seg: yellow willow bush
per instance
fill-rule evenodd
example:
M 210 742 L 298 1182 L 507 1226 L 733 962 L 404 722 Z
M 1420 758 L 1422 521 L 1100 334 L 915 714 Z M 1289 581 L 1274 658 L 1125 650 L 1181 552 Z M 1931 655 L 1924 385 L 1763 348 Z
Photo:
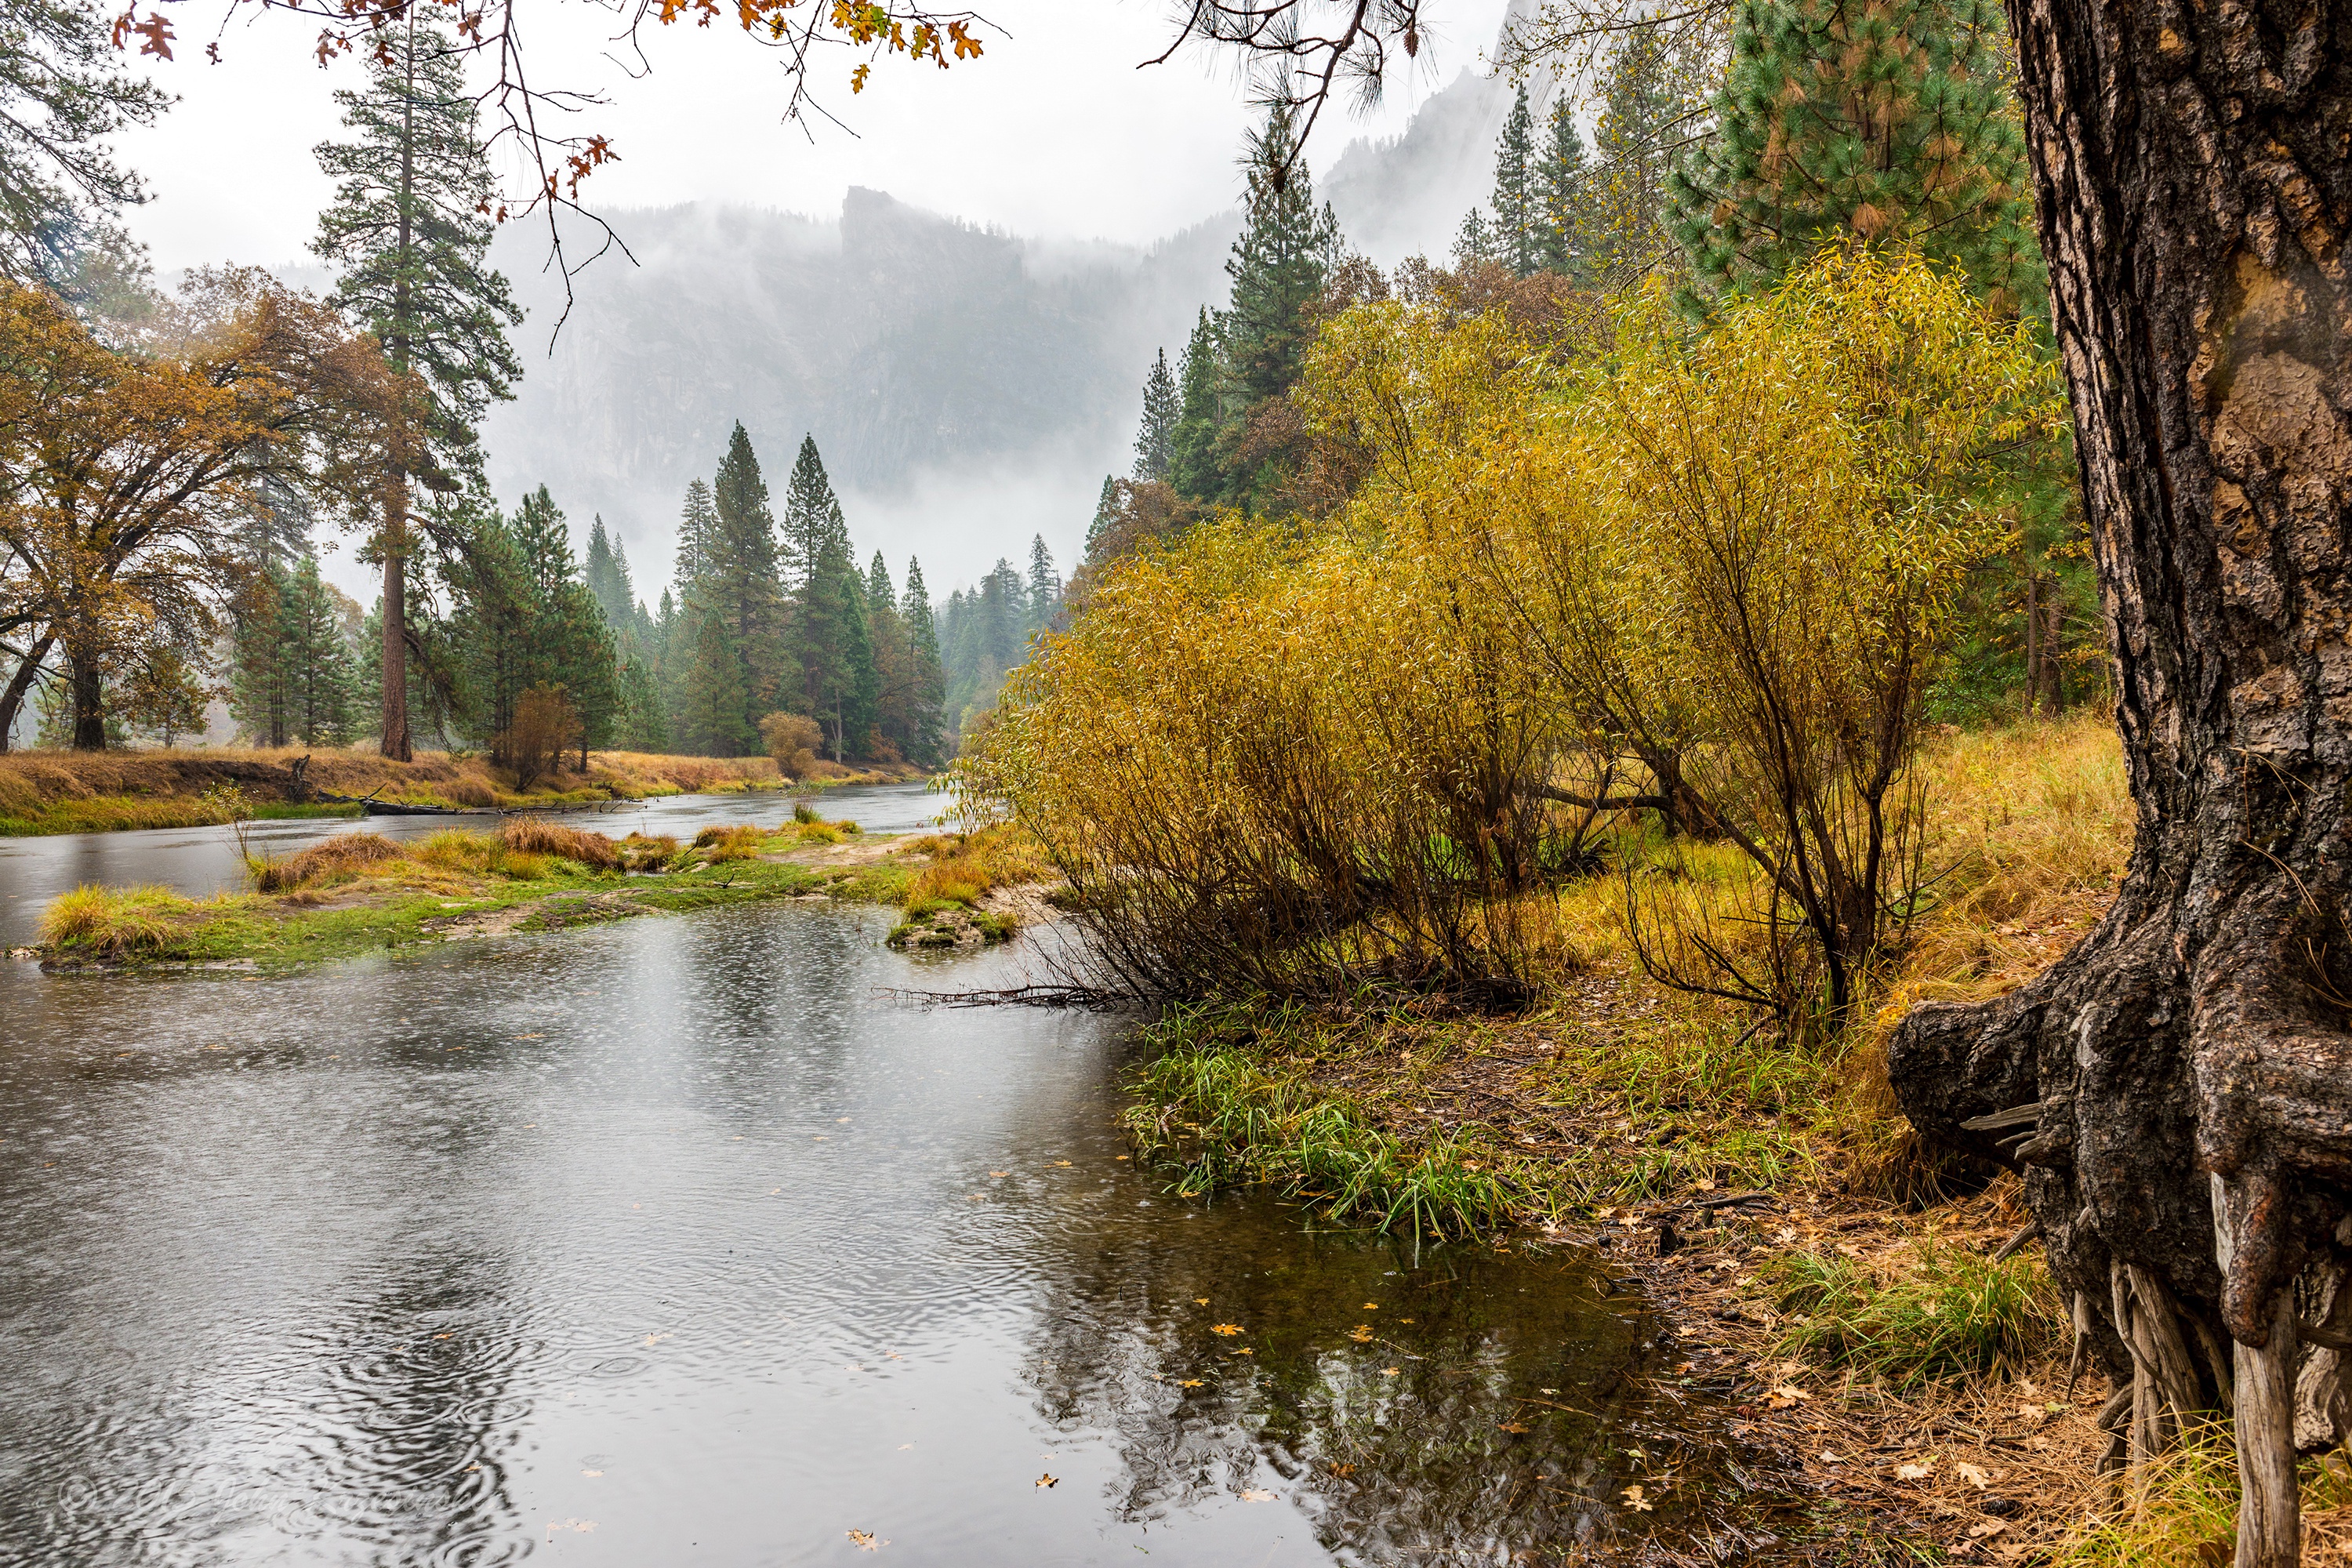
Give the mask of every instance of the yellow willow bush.
M 1873 953 L 1916 902 L 1916 727 L 1966 566 L 2001 540 L 1994 473 L 2005 447 L 2033 437 L 2059 411 L 2047 365 L 2021 330 L 1987 319 L 1958 282 L 1914 261 L 1832 256 L 1696 331 L 1653 296 L 1623 310 L 1606 341 L 1569 353 L 1526 342 L 1500 320 L 1385 301 L 1326 324 L 1297 397 L 1306 425 L 1369 452 L 1369 474 L 1345 510 L 1316 532 L 1224 520 L 1115 565 L 1075 626 L 1021 669 L 960 768 L 967 795 L 1019 817 L 1064 869 L 1109 975 L 1139 993 L 1329 990 L 1376 980 L 1522 995 L 1555 960 L 1552 886 L 1594 866 L 1596 826 L 1632 807 L 1738 845 L 1759 870 L 1727 922 L 1628 878 L 1629 915 L 1660 977 L 1791 1013 L 1848 1008 Z
M 1523 787 L 1551 768 L 1539 695 L 1501 626 L 1460 613 L 1465 595 L 1436 568 L 1362 545 L 1339 532 L 1303 542 L 1277 529 L 1225 520 L 1120 563 L 1076 625 L 1013 675 L 992 723 L 960 765 L 963 788 L 1003 805 L 1039 838 L 1073 886 L 1072 904 L 1089 929 L 1098 979 L 1144 994 L 1196 995 L 1229 989 L 1328 994 L 1372 981 L 1519 998 L 1538 980 L 1551 931 L 1546 858 L 1559 851 L 1549 806 Z
M 1921 809 L 1915 764 L 1923 700 L 1943 658 L 1968 567 L 2005 542 L 2005 458 L 2021 444 L 2050 438 L 2063 412 L 2051 363 L 2023 326 L 1990 318 L 1957 277 L 1908 258 L 1828 252 L 1769 296 L 1732 305 L 1696 336 L 1653 295 L 1626 311 L 1608 361 L 1582 370 L 1522 427 L 1496 429 L 1495 577 L 1577 723 L 1658 765 L 1759 868 L 1753 898 L 1706 919 L 1628 872 L 1628 917 L 1645 963 L 1661 980 L 1768 1007 L 1785 1020 L 1816 1009 L 1832 1026 L 1847 1016 L 1875 959 L 1920 906 Z

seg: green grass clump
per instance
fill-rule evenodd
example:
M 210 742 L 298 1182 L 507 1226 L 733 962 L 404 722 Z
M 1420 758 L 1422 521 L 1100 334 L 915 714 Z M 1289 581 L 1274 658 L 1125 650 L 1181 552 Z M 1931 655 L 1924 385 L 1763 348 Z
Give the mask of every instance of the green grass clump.
M 1916 1241 L 1908 1266 L 1884 1278 L 1839 1255 L 1801 1251 L 1775 1259 L 1760 1271 L 1780 1312 L 1791 1318 L 1779 1338 L 1782 1352 L 1868 1371 L 1901 1389 L 1940 1378 L 2014 1371 L 2062 1332 L 2065 1322 L 2053 1285 L 2039 1262 L 2022 1256 L 1998 1263 L 1970 1249 L 1937 1246 L 1930 1237 Z
M 1437 1139 L 1414 1152 L 1364 1121 L 1350 1103 L 1327 1097 L 1299 1078 L 1269 1074 L 1254 1054 L 1239 1047 L 1177 1045 L 1155 1057 L 1135 1074 L 1130 1086 L 1142 1099 L 1125 1117 L 1129 1131 L 1174 1171 L 1176 1190 L 1189 1196 L 1238 1184 L 1267 1184 L 1332 1215 L 1424 1237 L 1470 1235 L 1502 1222 L 1526 1196 L 1514 1178 L 1468 1159 L 1454 1139 Z M 1173 1029 L 1165 1022 L 1146 1032 L 1181 1037 L 1181 1015 Z
M 195 901 L 158 884 L 115 889 L 85 883 L 53 900 L 44 913 L 40 928 L 41 941 L 61 952 L 111 962 L 160 959 L 179 955 L 192 929 L 205 912 Z

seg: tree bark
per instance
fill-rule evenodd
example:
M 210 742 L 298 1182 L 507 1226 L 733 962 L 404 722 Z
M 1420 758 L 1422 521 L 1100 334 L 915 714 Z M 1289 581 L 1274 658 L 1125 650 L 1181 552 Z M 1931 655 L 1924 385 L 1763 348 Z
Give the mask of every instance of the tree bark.
M 413 760 L 406 688 L 406 635 L 404 604 L 404 521 L 406 480 L 397 476 L 389 489 L 384 529 L 381 689 L 382 700 L 380 756 L 406 763 Z
M 54 642 L 53 636 L 42 636 L 31 644 L 5 689 L 0 691 L 0 754 L 11 750 L 14 726 L 26 697 L 38 677 L 42 664 Z
M 69 641 L 69 680 L 74 713 L 72 748 L 78 751 L 103 751 L 107 745 L 102 671 L 95 648 L 88 644 L 79 647 Z
M 1890 1069 L 1902 1104 L 1919 1129 L 2021 1169 L 2061 1285 L 2093 1302 L 2095 1350 L 2118 1384 L 2143 1377 L 2109 1285 L 2118 1262 L 2161 1286 L 2215 1401 L 2233 1393 L 2243 1487 L 2239 1564 L 2287 1564 L 2296 1557 L 2292 1427 L 2279 1404 L 2295 1386 L 2294 1281 L 2342 1267 L 2334 1230 L 2352 1194 L 2352 936 L 2344 918 L 2352 879 L 2352 617 L 2345 514 L 2352 477 L 2352 287 L 2342 247 L 2352 216 L 2352 10 L 2337 0 L 2300 10 L 2095 0 L 2011 0 L 2038 209 L 2105 616 L 2138 837 L 2115 906 L 2080 946 L 2023 989 L 1987 1005 L 1920 1007 L 1890 1043 Z M 2032 1106 L 2028 1139 L 1968 1121 Z

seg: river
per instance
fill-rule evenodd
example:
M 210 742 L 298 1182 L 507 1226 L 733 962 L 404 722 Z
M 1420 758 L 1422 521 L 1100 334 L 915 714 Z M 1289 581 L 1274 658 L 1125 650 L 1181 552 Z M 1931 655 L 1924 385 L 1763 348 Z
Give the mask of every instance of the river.
M 1731 1552 L 1782 1485 L 1722 1435 L 1723 1413 L 1677 1394 L 1650 1314 L 1590 1253 L 1486 1246 L 1425 1247 L 1322 1230 L 1268 1199 L 1173 1199 L 1116 1129 L 1125 1045 L 1117 1020 L 1025 1009 L 922 1009 L 894 992 L 1003 984 L 1020 974 L 1021 946 L 961 961 L 905 956 L 883 947 L 887 911 L 789 903 L 405 951 L 286 975 L 47 976 L 26 961 L 0 962 L 0 1559 L 9 1564 L 807 1563 L 880 1561 L 956 1565 L 1545 1563 L 1612 1542 Z M 23 901 L 97 863 L 138 864 L 126 845 L 0 840 L 0 879 Z M 181 870 L 133 873 L 197 888 L 202 833 L 139 835 Z M 878 828 L 922 814 L 918 791 L 863 802 Z

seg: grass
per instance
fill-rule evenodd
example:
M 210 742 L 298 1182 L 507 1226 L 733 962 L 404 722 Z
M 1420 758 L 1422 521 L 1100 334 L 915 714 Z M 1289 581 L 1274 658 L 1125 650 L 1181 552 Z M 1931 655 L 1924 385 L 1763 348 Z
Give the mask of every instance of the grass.
M 911 841 L 906 850 L 930 856 L 929 864 L 908 876 L 895 900 L 901 905 L 902 920 L 887 939 L 893 947 L 923 949 L 958 946 L 969 931 L 985 944 L 1009 940 L 1018 930 L 1018 921 L 1008 912 L 982 910 L 981 904 L 992 893 L 1009 887 L 1057 879 L 1058 874 L 1035 840 L 1013 824 L 995 824 L 967 834 L 931 835 Z
M 1254 1054 L 1241 1048 L 1186 1045 L 1190 1021 L 1180 1015 L 1146 1029 L 1146 1044 L 1160 1047 L 1130 1082 L 1140 1099 L 1125 1118 L 1128 1128 L 1186 1196 L 1242 1184 L 1268 1184 L 1330 1215 L 1369 1225 L 1378 1230 L 1433 1237 L 1474 1234 L 1508 1217 L 1523 1197 L 1508 1176 L 1461 1157 L 1459 1151 L 1442 1141 L 1412 1152 L 1370 1123 L 1348 1102 L 1320 1092 L 1298 1076 L 1267 1072 Z
M 1939 1247 L 1932 1237 L 1919 1237 L 1893 1269 L 1879 1273 L 1835 1252 L 1794 1251 L 1771 1259 L 1759 1272 L 1786 1320 L 1779 1342 L 1783 1352 L 1861 1370 L 1899 1389 L 1909 1390 L 1931 1380 L 2012 1373 L 2063 1338 L 2067 1324 L 2053 1285 L 2037 1259 L 2020 1255 L 2000 1263 L 1966 1247 Z
M 20 752 L 0 755 L 0 837 L 219 825 L 229 819 L 221 803 L 201 798 L 209 787 L 236 784 L 255 802 L 253 815 L 264 817 L 357 815 L 352 806 L 304 805 L 283 801 L 293 761 L 310 755 L 309 780 L 329 793 L 414 805 L 511 808 L 643 798 L 684 793 L 736 793 L 787 787 L 769 757 L 718 759 L 594 752 L 586 769 L 558 770 L 527 793 L 482 757 L 422 752 L 413 763 L 392 762 L 352 748 L 220 749 L 91 752 Z M 862 771 L 825 763 L 818 776 L 790 787 L 824 787 L 908 776 L 908 769 Z
M 41 941 L 53 960 L 109 965 L 241 961 L 275 965 L 341 957 L 424 941 L 533 905 L 501 929 L 541 929 L 652 911 L 678 911 L 814 893 L 845 901 L 894 902 L 916 874 L 902 864 L 834 868 L 785 863 L 762 856 L 794 847 L 797 837 L 753 827 L 709 829 L 684 849 L 674 837 L 635 835 L 618 841 L 558 823 L 526 818 L 505 821 L 495 833 L 453 828 L 404 842 L 364 832 L 341 833 L 284 858 L 254 858 L 251 892 L 195 901 L 162 888 L 109 889 L 85 886 L 53 901 L 45 915 Z
M 2136 1494 L 2123 1497 L 2115 1508 L 2085 1521 L 2050 1559 L 2064 1568 L 2227 1568 L 2233 1559 L 2240 1496 L 2234 1450 L 2227 1428 L 2217 1426 L 2185 1442 L 2154 1462 Z M 2304 1532 L 2304 1561 L 2314 1564 L 2352 1559 L 2352 1452 L 2340 1450 L 2302 1462 L 2300 1475 Z

